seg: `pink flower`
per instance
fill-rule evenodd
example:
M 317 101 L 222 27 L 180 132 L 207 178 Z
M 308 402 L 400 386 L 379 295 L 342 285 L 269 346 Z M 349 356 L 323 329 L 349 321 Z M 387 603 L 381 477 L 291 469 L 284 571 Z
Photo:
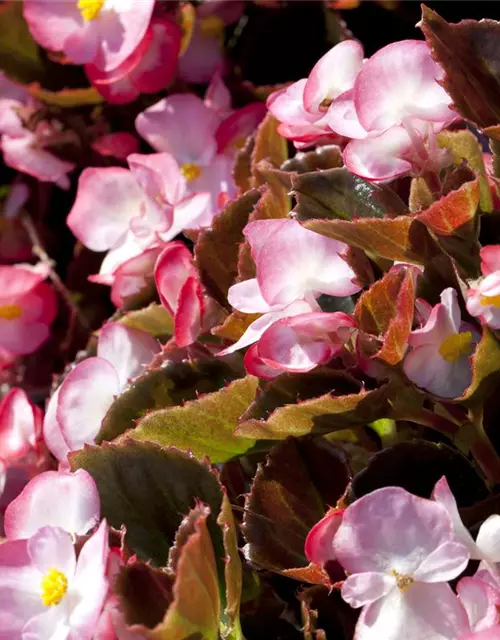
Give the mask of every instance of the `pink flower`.
M 441 295 L 441 302 L 433 307 L 429 317 L 422 328 L 412 331 L 409 340 L 411 350 L 404 360 L 403 369 L 408 378 L 417 385 L 438 396 L 449 398 L 455 398 L 461 396 L 471 382 L 472 376 L 470 357 L 480 337 L 472 326 L 462 321 L 456 291 L 448 287 Z
M 115 104 L 124 104 L 133 101 L 142 93 L 149 94 L 158 92 L 167 87 L 175 73 L 181 42 L 181 30 L 175 23 L 165 19 L 154 17 L 151 22 L 142 41 L 129 57 L 116 68 L 110 71 L 100 70 L 94 63 L 86 64 L 85 69 L 87 76 L 93 85 L 108 102 Z
M 128 156 L 139 152 L 139 139 L 134 135 L 127 132 L 115 132 L 97 138 L 91 145 L 93 149 L 100 154 L 107 157 L 111 157 L 119 160 L 126 161 Z
M 305 553 L 309 561 L 323 567 L 327 562 L 335 559 L 333 545 L 333 540 L 341 524 L 344 509 L 339 509 L 332 508 L 328 512 L 308 533 L 305 544 Z
M 50 327 L 57 313 L 57 301 L 56 296 L 52 288 L 44 282 L 45 275 L 21 265 L 14 266 L 0 266 L 0 348 L 14 355 L 25 355 L 36 351 L 48 338 L 50 334 Z
M 236 194 L 232 171 L 232 156 L 218 153 L 218 145 L 216 136 L 221 120 L 217 112 L 207 106 L 202 99 L 192 94 L 173 94 L 140 113 L 136 120 L 136 128 L 139 133 L 155 150 L 169 153 L 175 158 L 186 181 L 188 193 L 210 192 L 212 201 L 207 208 L 206 213 L 198 222 L 199 226 L 210 226 L 212 219 L 221 210 L 221 205 Z M 227 136 L 223 138 L 225 145 Z
M 473 287 L 468 290 L 467 309 L 472 316 L 477 317 L 485 324 L 493 329 L 500 329 L 500 245 L 491 245 L 482 248 L 480 253 L 481 257 L 481 269 L 484 277 L 477 282 Z
M 500 562 L 500 515 L 495 514 L 490 516 L 484 521 L 479 530 L 475 543 L 469 532 L 463 524 L 459 514 L 455 499 L 451 491 L 445 476 L 443 476 L 435 485 L 432 496 L 434 500 L 441 504 L 447 511 L 451 518 L 454 527 L 456 538 L 468 548 L 472 560 L 483 560 L 493 567 L 495 564 Z
M 491 628 L 499 622 L 500 591 L 496 588 L 476 577 L 463 577 L 457 585 L 457 593 L 459 598 L 467 613 L 469 628 L 467 632 L 470 630 L 477 633 Z
M 106 577 L 106 565 L 109 552 L 108 539 L 108 528 L 104 520 L 94 535 L 85 542 L 77 558 L 71 537 L 67 532 L 59 528 L 43 527 L 28 539 L 9 540 L 0 545 L 0 617 L 3 629 L 12 638 L 47 638 L 91 640 L 108 590 L 108 581 Z
M 76 199 L 66 222 L 76 237 L 86 246 L 95 251 L 108 251 L 100 270 L 100 281 L 110 285 L 118 268 L 131 259 L 139 256 L 148 249 L 156 247 L 169 240 L 186 228 L 192 228 L 206 209 L 209 198 L 208 193 L 187 194 L 187 183 L 173 157 L 165 153 L 147 155 L 133 154 L 128 157 L 130 170 L 123 168 L 86 168 L 80 177 Z
M 197 271 L 192 261 L 192 255 L 182 242 L 171 242 L 163 250 L 157 261 L 155 268 L 155 282 L 162 304 L 174 317 L 174 337 L 178 346 L 182 347 L 190 345 L 197 339 L 198 335 L 212 326 L 211 319 L 216 310 L 215 303 L 205 294 L 199 281 Z
M 104 71 L 115 69 L 130 56 L 143 39 L 149 24 L 154 6 L 154 0 L 70 0 L 63 2 L 56 0 L 27 0 L 24 4 L 24 15 L 33 36 L 43 47 L 55 51 L 62 51 L 75 64 L 94 63 L 95 66 Z
M 89 358 L 78 364 L 66 377 L 63 382 L 50 399 L 47 409 L 43 427 L 43 435 L 48 448 L 59 461 L 65 465 L 68 453 L 82 448 L 86 443 L 91 444 L 98 432 L 102 421 L 113 401 L 128 385 L 130 380 L 140 375 L 161 347 L 148 333 L 128 328 L 118 323 L 107 323 L 100 332 L 96 357 Z
M 22 120 L 17 111 L 27 105 L 36 106 L 25 89 L 11 82 L 0 72 L 0 126 L 0 146 L 2 150 L 5 164 L 21 172 L 32 176 L 43 182 L 53 182 L 63 189 L 68 189 L 70 185 L 67 173 L 73 170 L 76 165 L 58 158 L 45 148 L 49 143 L 54 128 L 46 122 L 40 121 L 33 132 L 25 127 Z
M 60 528 L 74 536 L 86 534 L 98 524 L 100 519 L 100 499 L 94 480 L 86 470 L 80 469 L 74 473 L 62 471 L 47 471 L 34 477 L 27 485 L 16 499 L 12 501 L 6 510 L 4 524 L 6 538 L 11 539 L 29 538 L 41 528 L 47 526 Z
M 333 541 L 334 555 L 348 574 L 342 588 L 342 597 L 354 608 L 363 607 L 356 626 L 355 640 L 399 640 L 404 637 L 411 640 L 434 639 L 455 639 L 468 626 L 465 612 L 447 582 L 460 574 L 468 564 L 469 555 L 466 547 L 455 540 L 452 523 L 444 507 L 432 501 L 417 497 L 398 487 L 385 487 L 362 497 L 349 506 L 344 512 L 342 521 Z
M 356 324 L 352 317 L 342 312 L 331 313 L 314 312 L 285 318 L 276 321 L 263 333 L 258 342 L 249 349 L 245 356 L 245 366 L 248 372 L 265 379 L 274 377 L 285 371 L 296 373 L 309 371 L 320 365 L 329 361 L 342 350 Z
M 245 227 L 244 234 L 251 247 L 252 255 L 256 265 L 257 277 L 233 285 L 228 291 L 228 300 L 233 307 L 244 313 L 259 313 L 264 314 L 251 324 L 239 340 L 221 353 L 229 353 L 256 342 L 273 323 L 283 318 L 320 311 L 315 299 L 323 293 L 335 296 L 348 296 L 361 289 L 354 281 L 356 275 L 342 257 L 347 248 L 344 244 L 306 229 L 293 219 L 276 219 L 251 222 Z

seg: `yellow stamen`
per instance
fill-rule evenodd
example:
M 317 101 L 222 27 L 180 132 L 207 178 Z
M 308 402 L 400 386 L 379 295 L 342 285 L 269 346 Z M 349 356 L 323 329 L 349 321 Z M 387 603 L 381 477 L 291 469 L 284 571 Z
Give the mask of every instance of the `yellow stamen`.
M 7 305 L 0 306 L 0 318 L 7 320 L 14 320 L 22 316 L 22 309 L 17 305 L 13 305 L 9 304 Z
M 492 305 L 496 308 L 500 308 L 500 295 L 492 296 L 487 296 L 481 295 L 481 298 L 480 302 L 481 306 L 488 306 Z
M 48 572 L 43 577 L 41 581 L 41 599 L 43 604 L 48 607 L 57 605 L 61 602 L 67 591 L 68 587 L 68 582 L 66 576 L 61 572 L 54 568 L 50 568 Z
M 472 333 L 470 332 L 465 332 L 451 335 L 443 341 L 439 349 L 440 355 L 448 362 L 455 362 L 462 357 L 470 354 L 472 338 Z
M 203 18 L 199 20 L 199 26 L 200 30 L 203 35 L 208 36 L 216 37 L 222 40 L 225 26 L 224 21 L 219 17 L 215 15 L 210 15 Z
M 104 4 L 105 0 L 78 0 L 77 6 L 84 20 L 89 21 L 95 20 L 98 16 Z
M 407 590 L 414 582 L 413 577 L 403 574 L 398 573 L 395 569 L 391 569 L 391 573 L 396 579 L 396 583 L 398 588 L 403 592 L 407 591 Z
M 197 164 L 193 163 L 184 163 L 180 168 L 187 182 L 191 182 L 200 176 L 201 172 L 201 168 Z

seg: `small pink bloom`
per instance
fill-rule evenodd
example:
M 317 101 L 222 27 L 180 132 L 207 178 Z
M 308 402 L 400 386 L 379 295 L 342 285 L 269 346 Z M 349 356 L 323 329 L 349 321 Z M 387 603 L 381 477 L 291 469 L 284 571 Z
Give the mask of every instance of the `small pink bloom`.
M 89 358 L 80 363 L 70 372 L 50 399 L 47 410 L 43 427 L 43 435 L 48 448 L 59 461 L 65 464 L 68 452 L 80 449 L 86 444 L 92 444 L 98 432 L 102 421 L 113 401 L 127 386 L 131 380 L 141 374 L 160 348 L 158 343 L 146 332 L 126 327 L 118 323 L 109 323 L 101 329 L 98 342 L 97 357 Z
M 276 321 L 263 333 L 258 342 L 247 353 L 245 359 L 245 365 L 248 372 L 261 377 L 268 378 L 259 367 L 263 364 L 272 370 L 271 378 L 284 371 L 295 373 L 310 371 L 319 365 L 327 362 L 342 350 L 356 324 L 352 317 L 342 312 L 333 313 L 314 312 L 281 319 Z
M 14 355 L 24 355 L 34 352 L 46 341 L 50 334 L 50 327 L 56 315 L 57 309 L 57 300 L 53 289 L 42 280 L 46 277 L 24 266 L 0 266 L 0 347 Z
M 433 307 L 425 326 L 412 332 L 409 338 L 409 344 L 412 349 L 406 357 L 403 366 L 404 371 L 408 378 L 417 385 L 438 396 L 449 398 L 455 398 L 461 396 L 470 384 L 472 377 L 470 358 L 479 339 L 479 335 L 472 326 L 461 321 L 461 315 L 456 291 L 448 287 L 441 295 L 441 302 Z
M 228 300 L 233 307 L 244 313 L 260 313 L 265 314 L 252 323 L 239 341 L 221 353 L 229 353 L 256 342 L 269 327 L 279 319 L 320 310 L 315 299 L 323 293 L 338 296 L 346 296 L 358 292 L 361 288 L 354 282 L 355 274 L 342 257 L 347 248 L 345 244 L 305 229 L 296 220 L 284 219 L 256 221 L 247 225 L 244 234 L 251 247 L 252 255 L 256 265 L 257 277 L 234 285 L 229 289 Z
M 106 135 L 97 138 L 92 144 L 92 148 L 103 156 L 115 158 L 119 160 L 126 161 L 127 157 L 131 154 L 137 153 L 139 150 L 139 140 L 133 134 L 126 132 L 118 132 Z
M 6 541 L 0 547 L 0 615 L 3 630 L 8 632 L 11 638 L 47 638 L 91 640 L 108 591 L 106 568 L 109 551 L 108 540 L 108 528 L 104 520 L 94 535 L 85 542 L 77 558 L 71 536 L 60 528 L 44 527 L 28 539 Z
M 325 565 L 329 561 L 335 559 L 333 545 L 333 540 L 341 524 L 344 509 L 330 509 L 326 515 L 318 522 L 314 526 L 308 533 L 305 544 L 305 553 L 309 561 L 321 566 Z
M 435 485 L 432 495 L 433 499 L 445 507 L 452 521 L 457 539 L 469 549 L 471 559 L 486 561 L 491 567 L 500 562 L 500 515 L 495 514 L 488 517 L 483 523 L 480 528 L 475 542 L 467 529 L 463 524 L 459 514 L 455 499 L 451 491 L 445 476 L 443 476 Z
M 28 538 L 33 535 L 41 528 L 47 526 L 60 528 L 74 536 L 86 534 L 98 524 L 100 519 L 100 500 L 96 485 L 91 475 L 82 468 L 73 473 L 62 471 L 47 471 L 38 475 L 30 481 L 17 498 L 10 503 L 6 510 L 4 524 L 6 537 L 10 539 Z
M 399 640 L 403 637 L 412 640 L 426 638 L 455 640 L 468 626 L 466 614 L 447 582 L 456 577 L 466 568 L 469 558 L 467 548 L 456 541 L 451 520 L 444 507 L 432 501 L 417 497 L 398 487 L 385 487 L 362 497 L 349 506 L 344 512 L 342 521 L 333 541 L 333 553 L 348 575 L 342 587 L 342 597 L 354 608 L 363 607 L 356 628 L 356 640 Z
M 481 268 L 484 277 L 477 282 L 468 292 L 467 309 L 472 316 L 477 317 L 485 324 L 493 329 L 500 329 L 500 245 L 492 245 L 481 248 Z
M 192 255 L 182 242 L 171 242 L 164 249 L 160 255 L 155 266 L 155 281 L 162 304 L 174 317 L 174 336 L 178 346 L 183 347 L 192 344 L 203 330 L 207 329 L 213 310 L 214 302 L 204 294 L 196 269 L 192 261 Z
M 165 19 L 153 18 L 141 43 L 120 66 L 108 72 L 101 70 L 94 64 L 87 64 L 85 68 L 86 74 L 93 85 L 107 101 L 113 104 L 123 104 L 133 101 L 142 93 L 149 94 L 158 92 L 166 88 L 174 75 L 177 64 L 181 41 L 181 30 L 175 23 Z
M 480 632 L 490 628 L 499 622 L 500 591 L 476 577 L 463 577 L 457 585 L 457 593 L 462 604 L 466 610 L 471 631 Z
M 62 51 L 75 64 L 93 63 L 100 69 L 107 71 L 114 69 L 127 59 L 141 42 L 149 25 L 154 6 L 154 0 L 70 0 L 63 2 L 55 0 L 27 0 L 24 4 L 24 15 L 33 36 L 43 47 L 55 51 Z

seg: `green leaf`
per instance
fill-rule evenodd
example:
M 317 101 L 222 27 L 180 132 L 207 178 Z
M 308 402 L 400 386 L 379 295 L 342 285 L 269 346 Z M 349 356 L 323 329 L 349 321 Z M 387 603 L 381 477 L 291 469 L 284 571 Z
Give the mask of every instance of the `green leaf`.
M 211 511 L 206 505 L 198 504 L 183 521 L 176 537 L 176 545 L 173 550 L 176 562 L 169 562 L 169 569 L 174 572 L 176 577 L 173 587 L 173 600 L 168 609 L 164 619 L 155 629 L 146 632 L 146 637 L 152 640 L 184 640 L 198 638 L 205 640 L 219 640 L 220 602 L 215 558 L 207 523 Z
M 449 24 L 434 11 L 423 5 L 421 27 L 431 48 L 434 59 L 440 64 L 446 74 L 442 84 L 453 100 L 455 107 L 464 118 L 475 123 L 480 127 L 494 126 L 500 122 L 500 71 L 498 63 L 500 56 L 500 23 L 487 19 L 479 21 L 465 20 L 457 24 Z
M 379 389 L 371 390 L 364 390 L 354 394 L 336 396 L 331 393 L 295 404 L 288 404 L 274 410 L 266 420 L 249 419 L 242 422 L 235 432 L 238 435 L 255 439 L 281 440 L 289 436 L 301 436 L 313 433 L 326 433 L 342 429 L 348 429 L 361 426 L 387 415 L 388 411 L 387 394 L 387 384 Z
M 389 365 L 396 365 L 402 360 L 407 349 L 408 339 L 412 328 L 414 313 L 416 275 L 411 267 L 407 268 L 402 266 L 392 269 L 381 279 L 374 283 L 369 290 L 363 293 L 358 300 L 354 313 L 360 329 L 372 335 L 378 336 L 382 341 L 382 345 L 379 351 L 373 355 Z
M 140 421 L 138 427 L 126 434 L 134 439 L 152 441 L 164 446 L 172 445 L 183 450 L 191 450 L 199 459 L 208 456 L 213 463 L 221 463 L 244 453 L 253 446 L 252 440 L 232 435 L 239 419 L 254 399 L 258 383 L 258 379 L 248 375 L 246 378 L 232 382 L 227 387 L 213 393 L 204 395 L 181 406 L 163 409 L 150 413 Z
M 226 606 L 221 619 L 221 633 L 223 638 L 229 640 L 243 640 L 239 618 L 243 581 L 242 564 L 239 555 L 237 530 L 230 503 L 226 493 L 224 492 L 221 510 L 217 519 L 217 524 L 222 528 L 224 548 L 226 553 L 225 562 Z
M 470 385 L 459 400 L 470 404 L 474 404 L 491 394 L 497 386 L 500 378 L 500 344 L 498 340 L 492 332 L 487 327 L 483 327 L 483 331 L 481 339 L 477 346 L 472 358 L 472 381 Z
M 297 201 L 294 211 L 299 220 L 325 219 L 330 220 L 352 220 L 358 218 L 380 218 L 393 217 L 408 211 L 406 205 L 390 187 L 368 182 L 354 175 L 344 168 L 335 168 L 328 170 L 301 174 L 291 177 L 292 185 Z
M 127 545 L 144 561 L 151 561 L 158 566 L 165 566 L 169 551 L 182 518 L 195 506 L 196 501 L 200 500 L 210 506 L 212 514 L 218 514 L 221 506 L 222 494 L 219 482 L 208 466 L 198 461 L 192 456 L 172 447 L 162 448 L 152 443 L 139 442 L 128 439 L 119 445 L 107 444 L 100 446 L 89 446 L 82 450 L 71 454 L 70 462 L 72 470 L 83 468 L 92 476 L 97 485 L 101 503 L 101 513 L 115 529 L 125 526 Z M 220 530 L 214 516 L 209 516 L 209 528 L 216 544 L 221 547 Z
M 0 9 L 0 67 L 9 78 L 24 83 L 38 80 L 45 74 L 39 48 L 32 36 L 23 17 L 23 3 L 15 0 L 1 4 Z
M 147 308 L 129 312 L 119 319 L 118 322 L 130 328 L 137 329 L 144 331 L 155 337 L 160 336 L 169 336 L 173 334 L 173 316 L 161 305 L 152 302 Z
M 103 420 L 96 442 L 110 441 L 136 426 L 137 421 L 151 411 L 178 405 L 185 401 L 197 399 L 198 394 L 213 392 L 222 387 L 230 381 L 239 376 L 240 372 L 235 370 L 220 357 L 212 360 L 196 361 L 168 361 L 158 369 L 147 372 L 136 380 L 121 394 L 114 401 Z
M 304 223 L 305 227 L 329 237 L 336 239 L 363 250 L 370 256 L 377 256 L 391 260 L 421 264 L 441 252 L 424 225 L 420 221 L 408 216 L 400 216 L 392 219 L 362 218 L 353 221 L 335 220 L 310 220 Z
M 227 293 L 230 286 L 234 283 L 238 273 L 238 258 L 239 244 L 244 241 L 243 230 L 248 221 L 249 217 L 260 197 L 259 191 L 251 190 L 230 203 L 215 219 L 211 228 L 201 231 L 195 247 L 195 257 L 201 280 L 210 295 L 216 299 L 224 308 L 230 309 L 227 300 Z
M 273 447 L 264 464 L 259 466 L 246 500 L 243 524 L 243 533 L 246 541 L 245 554 L 249 561 L 260 567 L 274 571 L 281 572 L 296 568 L 306 568 L 308 564 L 304 551 L 305 539 L 312 526 L 322 518 L 330 505 L 335 505 L 345 490 L 350 478 L 350 473 L 344 452 L 322 438 L 307 438 L 299 441 L 294 438 L 289 438 Z

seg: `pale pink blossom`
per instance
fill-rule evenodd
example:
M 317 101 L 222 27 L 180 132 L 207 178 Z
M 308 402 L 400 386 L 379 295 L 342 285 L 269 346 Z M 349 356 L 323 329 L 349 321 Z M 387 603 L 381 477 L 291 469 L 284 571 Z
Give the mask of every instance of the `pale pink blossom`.
M 320 311 L 316 298 L 323 294 L 335 296 L 347 296 L 361 290 L 355 282 L 355 274 L 342 257 L 347 249 L 347 245 L 304 228 L 296 220 L 282 219 L 255 221 L 245 227 L 244 234 L 249 244 L 256 267 L 257 277 L 233 285 L 228 291 L 228 300 L 234 308 L 244 313 L 259 313 L 263 315 L 252 323 L 240 339 L 221 353 L 229 353 L 256 342 L 273 323 L 283 318 Z
M 469 624 L 469 629 L 466 631 L 480 632 L 489 629 L 500 622 L 499 610 L 500 602 L 500 591 L 496 588 L 474 576 L 475 577 L 465 577 L 461 579 L 457 586 L 457 593 L 461 603 L 466 610 Z
M 481 322 L 494 329 L 500 329 L 500 245 L 490 245 L 482 248 L 480 252 L 481 258 L 481 269 L 483 276 L 475 285 L 468 290 L 467 307 L 468 312 L 473 316 L 479 318 Z
M 33 36 L 43 47 L 55 51 L 62 51 L 73 64 L 94 63 L 95 66 L 104 71 L 115 69 L 127 59 L 141 42 L 147 30 L 155 4 L 154 0 L 69 0 L 62 2 L 55 0 L 25 0 L 24 5 L 24 15 Z
M 23 638 L 30 640 L 45 638 L 91 640 L 109 588 L 106 573 L 106 568 L 109 551 L 107 523 L 103 521 L 97 531 L 86 541 L 77 557 L 71 536 L 61 528 L 43 527 L 28 539 L 9 540 L 0 545 L 0 619 L 3 632 L 7 631 L 10 638 Z
M 195 227 L 206 210 L 210 197 L 208 193 L 202 192 L 191 195 L 187 194 L 187 182 L 171 154 L 160 153 L 147 155 L 133 154 L 128 157 L 129 170 L 117 167 L 107 168 L 86 168 L 80 177 L 76 199 L 66 222 L 76 237 L 86 246 L 95 251 L 107 251 L 98 276 L 94 280 L 106 284 L 113 284 L 118 269 L 132 259 L 137 258 L 132 270 L 137 276 L 139 264 L 144 261 L 139 257 L 149 249 L 157 248 L 186 229 Z M 116 298 L 121 299 L 125 295 L 123 291 L 116 293 Z M 146 269 L 150 266 L 147 258 L 144 263 Z
M 52 396 L 48 404 L 43 427 L 44 440 L 52 453 L 65 466 L 68 452 L 80 449 L 86 444 L 93 443 L 102 421 L 115 398 L 127 387 L 130 382 L 144 371 L 160 348 L 159 344 L 147 333 L 136 329 L 132 329 L 118 323 L 108 323 L 100 330 L 97 352 L 97 357 L 88 358 L 75 366 Z
M 92 477 L 87 471 L 80 469 L 73 473 L 64 471 L 47 471 L 36 476 L 29 482 L 17 498 L 12 501 L 6 509 L 4 522 L 5 534 L 8 539 L 29 538 L 41 528 L 47 526 L 60 528 L 74 536 L 85 535 L 100 522 L 100 501 L 97 487 Z
M 24 265 L 0 266 L 0 348 L 13 355 L 25 355 L 36 351 L 48 338 L 50 334 L 50 327 L 56 315 L 57 309 L 57 300 L 54 291 L 44 280 L 46 276 L 35 271 Z
M 345 343 L 349 339 L 356 324 L 352 317 L 342 312 L 331 313 L 313 312 L 280 319 L 276 321 L 263 333 L 258 342 L 249 349 L 245 356 L 245 367 L 248 372 L 262 378 L 272 378 L 284 372 L 298 373 L 310 371 L 319 365 L 324 364 L 342 351 Z
M 424 326 L 411 332 L 408 342 L 411 348 L 404 361 L 403 368 L 409 379 L 418 386 L 438 396 L 449 398 L 455 398 L 461 396 L 472 381 L 472 371 L 470 358 L 480 337 L 473 326 L 462 321 L 456 290 L 448 288 L 441 293 L 441 302 L 434 306 Z
M 4 74 L 0 72 L 0 136 L 0 146 L 2 150 L 5 164 L 21 172 L 32 176 L 43 182 L 53 182 L 63 189 L 68 189 L 70 184 L 67 174 L 75 168 L 74 164 L 60 159 L 46 149 L 54 132 L 53 126 L 45 121 L 38 122 L 34 131 L 25 127 L 19 111 L 28 105 L 31 110 L 36 109 L 36 103 L 30 97 L 26 89 L 8 80 Z
M 468 626 L 467 616 L 448 583 L 466 568 L 469 558 L 468 548 L 456 541 L 451 520 L 445 508 L 432 501 L 417 497 L 398 487 L 385 487 L 359 498 L 344 511 L 342 521 L 333 541 L 333 554 L 348 575 L 342 586 L 342 597 L 354 608 L 363 607 L 354 632 L 356 640 L 399 640 L 404 637 L 408 640 L 420 640 L 424 638 L 455 640 Z
M 85 65 L 86 74 L 92 84 L 109 103 L 116 104 L 124 104 L 135 100 L 142 93 L 147 94 L 156 93 L 166 88 L 175 74 L 181 41 L 181 30 L 173 21 L 157 17 L 153 17 L 142 41 L 126 60 L 117 67 L 110 71 L 101 70 L 93 63 Z
M 456 501 L 451 491 L 445 476 L 443 476 L 435 485 L 432 496 L 434 500 L 438 502 L 445 507 L 451 518 L 457 539 L 468 548 L 471 559 L 484 561 L 493 566 L 500 561 L 500 515 L 495 514 L 490 516 L 484 521 L 479 530 L 475 542 L 467 529 L 463 524 L 457 508 Z

